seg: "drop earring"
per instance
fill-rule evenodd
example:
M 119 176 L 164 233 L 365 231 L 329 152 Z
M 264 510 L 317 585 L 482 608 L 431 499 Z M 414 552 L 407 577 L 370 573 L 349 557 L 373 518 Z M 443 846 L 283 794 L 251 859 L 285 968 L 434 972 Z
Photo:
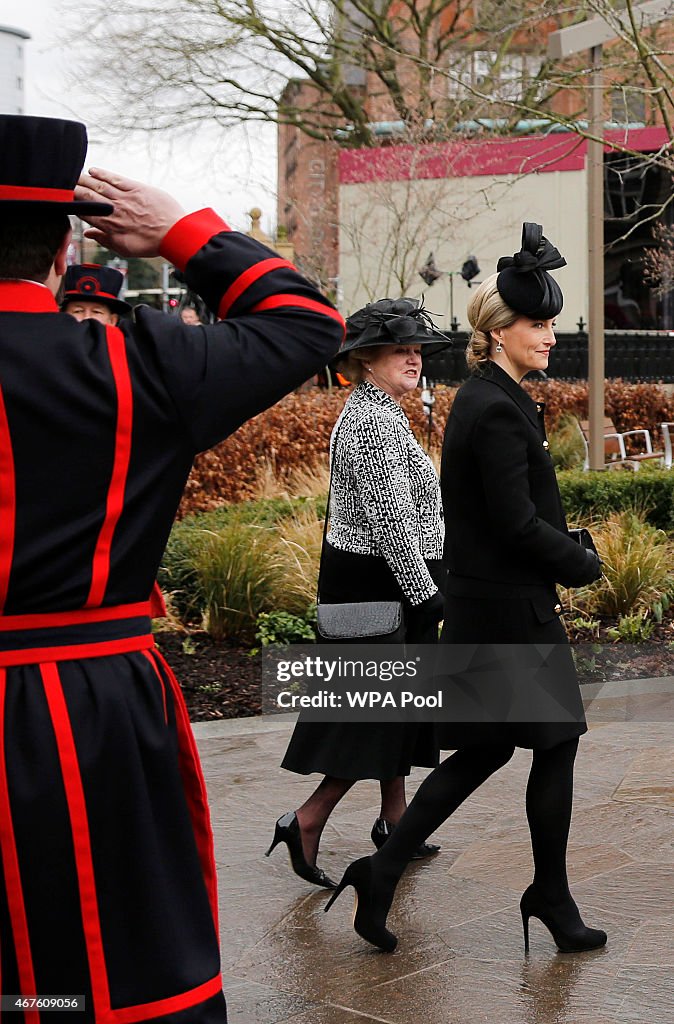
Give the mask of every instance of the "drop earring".
M 503 350 L 501 342 L 499 341 L 495 349 L 496 353 L 500 354 Z

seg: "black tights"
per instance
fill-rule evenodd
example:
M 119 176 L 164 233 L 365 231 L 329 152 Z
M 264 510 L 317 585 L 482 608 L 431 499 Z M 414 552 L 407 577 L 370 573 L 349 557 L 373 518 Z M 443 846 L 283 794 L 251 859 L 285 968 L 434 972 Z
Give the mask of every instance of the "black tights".
M 400 821 L 382 848 L 372 857 L 373 864 L 390 883 L 397 881 L 418 847 L 455 811 L 457 807 L 489 777 L 508 762 L 515 749 L 511 747 L 476 747 L 459 750 L 445 760 L 424 780 Z M 566 869 L 566 849 L 571 816 L 573 788 L 573 766 L 579 740 L 573 739 L 549 749 L 534 751 L 526 795 L 526 809 L 530 830 L 535 868 L 534 883 L 542 896 L 552 903 L 569 896 Z

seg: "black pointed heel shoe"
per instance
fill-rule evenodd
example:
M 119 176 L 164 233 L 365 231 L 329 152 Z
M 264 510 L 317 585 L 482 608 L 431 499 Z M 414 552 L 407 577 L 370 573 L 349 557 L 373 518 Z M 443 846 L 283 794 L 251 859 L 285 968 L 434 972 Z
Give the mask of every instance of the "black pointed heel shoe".
M 276 846 L 282 842 L 286 844 L 293 870 L 298 876 L 315 885 L 330 889 L 336 888 L 336 883 L 326 875 L 324 871 L 307 863 L 302 847 L 301 834 L 298 820 L 295 811 L 290 811 L 277 820 L 273 840 L 265 854 L 268 858 Z
M 393 824 L 382 818 L 377 818 L 374 824 L 371 833 L 371 839 L 377 849 L 381 848 L 393 831 L 395 827 Z M 415 851 L 411 859 L 414 860 L 425 858 L 437 854 L 441 848 L 439 845 L 423 842 Z
M 524 934 L 525 952 L 529 953 L 529 919 L 536 916 L 548 929 L 561 953 L 581 952 L 603 947 L 607 941 L 607 934 L 602 930 L 585 927 L 575 903 L 571 897 L 559 904 L 553 905 L 547 904 L 539 895 L 532 885 L 523 894 L 520 904 Z
M 376 884 L 373 878 L 370 857 L 364 857 L 349 865 L 336 889 L 324 909 L 326 913 L 344 889 L 351 884 L 355 891 L 355 910 L 353 920 L 353 926 L 358 935 L 384 952 L 393 952 L 397 944 L 397 937 L 384 926 L 395 889 L 395 885 L 387 892 Z

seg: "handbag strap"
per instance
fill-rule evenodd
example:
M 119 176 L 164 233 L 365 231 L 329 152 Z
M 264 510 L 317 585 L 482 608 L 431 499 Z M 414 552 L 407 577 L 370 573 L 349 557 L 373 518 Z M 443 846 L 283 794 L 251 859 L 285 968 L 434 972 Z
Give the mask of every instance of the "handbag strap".
M 323 555 L 326 541 L 329 515 L 334 466 L 334 460 L 337 449 L 337 438 L 342 425 L 342 421 L 338 421 L 338 425 L 336 428 L 332 445 L 332 453 L 329 452 L 329 464 L 330 468 L 329 481 L 321 547 L 317 585 L 316 604 L 319 605 L 320 586 L 322 573 L 323 559 Z M 343 409 L 340 415 L 343 418 Z

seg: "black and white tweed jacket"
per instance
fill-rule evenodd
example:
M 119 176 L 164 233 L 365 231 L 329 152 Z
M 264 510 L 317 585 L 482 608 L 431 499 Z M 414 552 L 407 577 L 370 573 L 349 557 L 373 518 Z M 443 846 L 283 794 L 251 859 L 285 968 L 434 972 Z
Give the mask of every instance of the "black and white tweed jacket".
M 434 466 L 413 435 L 407 417 L 396 401 L 369 381 L 362 381 L 349 397 L 332 433 L 331 456 L 333 468 L 328 541 L 333 547 L 354 553 L 384 556 L 406 598 L 415 606 L 438 591 L 423 560 L 442 558 L 444 527 L 438 479 Z

